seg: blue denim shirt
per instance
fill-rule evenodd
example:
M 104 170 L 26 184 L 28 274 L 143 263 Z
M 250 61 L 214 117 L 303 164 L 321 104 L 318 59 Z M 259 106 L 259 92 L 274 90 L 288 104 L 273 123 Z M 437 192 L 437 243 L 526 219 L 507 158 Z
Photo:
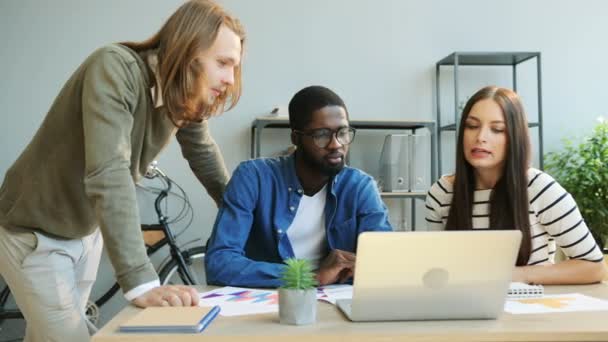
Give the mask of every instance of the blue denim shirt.
M 258 159 L 242 162 L 234 172 L 224 194 L 223 203 L 219 210 L 209 242 L 205 259 L 206 275 L 208 284 L 255 287 L 277 287 L 281 285 L 279 279 L 284 265 L 282 261 L 295 255 L 287 235 L 287 231 L 295 216 L 303 191 L 295 171 L 295 157 L 292 155 L 287 157 Z M 373 179 L 362 171 L 349 167 L 345 167 L 329 182 L 325 209 L 326 237 L 328 250 L 339 249 L 355 253 L 358 234 L 364 231 L 392 231 L 388 218 L 388 212 L 380 197 Z

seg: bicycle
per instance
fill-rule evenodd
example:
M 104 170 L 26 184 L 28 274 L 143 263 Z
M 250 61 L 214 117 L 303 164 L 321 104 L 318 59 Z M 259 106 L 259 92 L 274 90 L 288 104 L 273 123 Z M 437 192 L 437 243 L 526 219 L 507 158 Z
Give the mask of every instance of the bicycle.
M 141 189 L 158 194 L 154 202 L 154 208 L 159 222 L 155 224 L 141 224 L 148 256 L 152 255 L 165 246 L 169 246 L 169 255 L 162 261 L 157 269 L 161 285 L 181 284 L 186 285 L 198 285 L 204 283 L 204 259 L 207 248 L 203 245 L 187 248 L 183 251 L 182 248 L 200 240 L 196 239 L 183 244 L 181 248 L 176 239 L 188 229 L 192 221 L 193 209 L 183 188 L 173 181 L 153 162 L 144 176 L 148 179 L 159 179 L 163 184 L 163 188 L 151 188 L 138 185 Z M 115 282 L 110 289 L 105 292 L 95 302 L 89 301 L 86 308 L 87 319 L 96 326 L 99 318 L 99 308 L 109 301 L 120 289 L 119 285 Z M 7 304 L 12 303 L 9 289 L 6 285 L 0 293 L 0 325 L 7 319 L 24 319 L 18 308 L 10 308 Z M 176 218 L 172 220 L 162 211 L 163 202 L 167 206 L 167 200 L 170 194 L 183 200 L 184 204 Z M 180 221 L 190 215 L 190 220 L 182 230 L 176 234 L 170 229 L 170 224 Z M 171 192 L 173 184 L 179 189 L 182 195 Z

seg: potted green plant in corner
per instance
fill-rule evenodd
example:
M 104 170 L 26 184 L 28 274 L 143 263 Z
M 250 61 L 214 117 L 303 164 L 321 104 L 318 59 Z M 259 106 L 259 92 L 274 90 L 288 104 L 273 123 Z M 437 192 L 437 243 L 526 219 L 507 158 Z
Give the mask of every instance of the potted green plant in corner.
M 281 324 L 301 325 L 310 324 L 316 321 L 317 304 L 316 287 L 317 283 L 310 262 L 304 259 L 299 259 L 291 258 L 284 261 L 286 265 L 283 271 L 281 279 L 282 285 L 279 289 L 279 318 Z
M 591 135 L 585 138 L 578 145 L 569 140 L 565 140 L 565 148 L 561 151 L 548 153 L 546 157 L 546 169 L 574 198 L 578 205 L 583 217 L 598 245 L 605 251 L 608 234 L 608 121 L 599 118 L 599 123 L 594 129 Z

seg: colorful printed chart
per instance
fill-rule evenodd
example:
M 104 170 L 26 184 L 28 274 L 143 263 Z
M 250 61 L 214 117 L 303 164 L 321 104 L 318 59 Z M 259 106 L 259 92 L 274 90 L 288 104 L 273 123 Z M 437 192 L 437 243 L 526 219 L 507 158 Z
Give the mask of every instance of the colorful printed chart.
M 225 287 L 198 294 L 200 298 L 199 306 L 210 306 L 219 305 L 221 308 L 220 315 L 225 316 L 232 316 L 278 312 L 278 292 L 275 290 L 263 290 L 235 287 Z M 348 298 L 352 298 L 352 285 L 330 285 L 317 288 L 317 299 L 326 301 L 335 304 L 337 299 Z
M 234 287 L 225 287 L 198 294 L 200 298 L 199 306 L 208 306 L 219 305 L 221 308 L 220 315 L 225 316 L 232 316 L 254 314 L 278 312 L 278 293 L 274 290 L 262 290 Z

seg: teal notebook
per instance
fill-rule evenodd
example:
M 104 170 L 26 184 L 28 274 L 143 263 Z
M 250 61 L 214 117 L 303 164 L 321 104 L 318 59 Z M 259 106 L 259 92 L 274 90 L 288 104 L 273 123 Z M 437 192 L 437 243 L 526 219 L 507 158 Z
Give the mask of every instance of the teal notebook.
M 220 312 L 220 306 L 212 307 L 152 307 L 146 308 L 124 323 L 120 325 L 119 330 L 122 332 L 136 332 L 143 333 L 147 332 L 154 333 L 198 333 L 204 330 Z

